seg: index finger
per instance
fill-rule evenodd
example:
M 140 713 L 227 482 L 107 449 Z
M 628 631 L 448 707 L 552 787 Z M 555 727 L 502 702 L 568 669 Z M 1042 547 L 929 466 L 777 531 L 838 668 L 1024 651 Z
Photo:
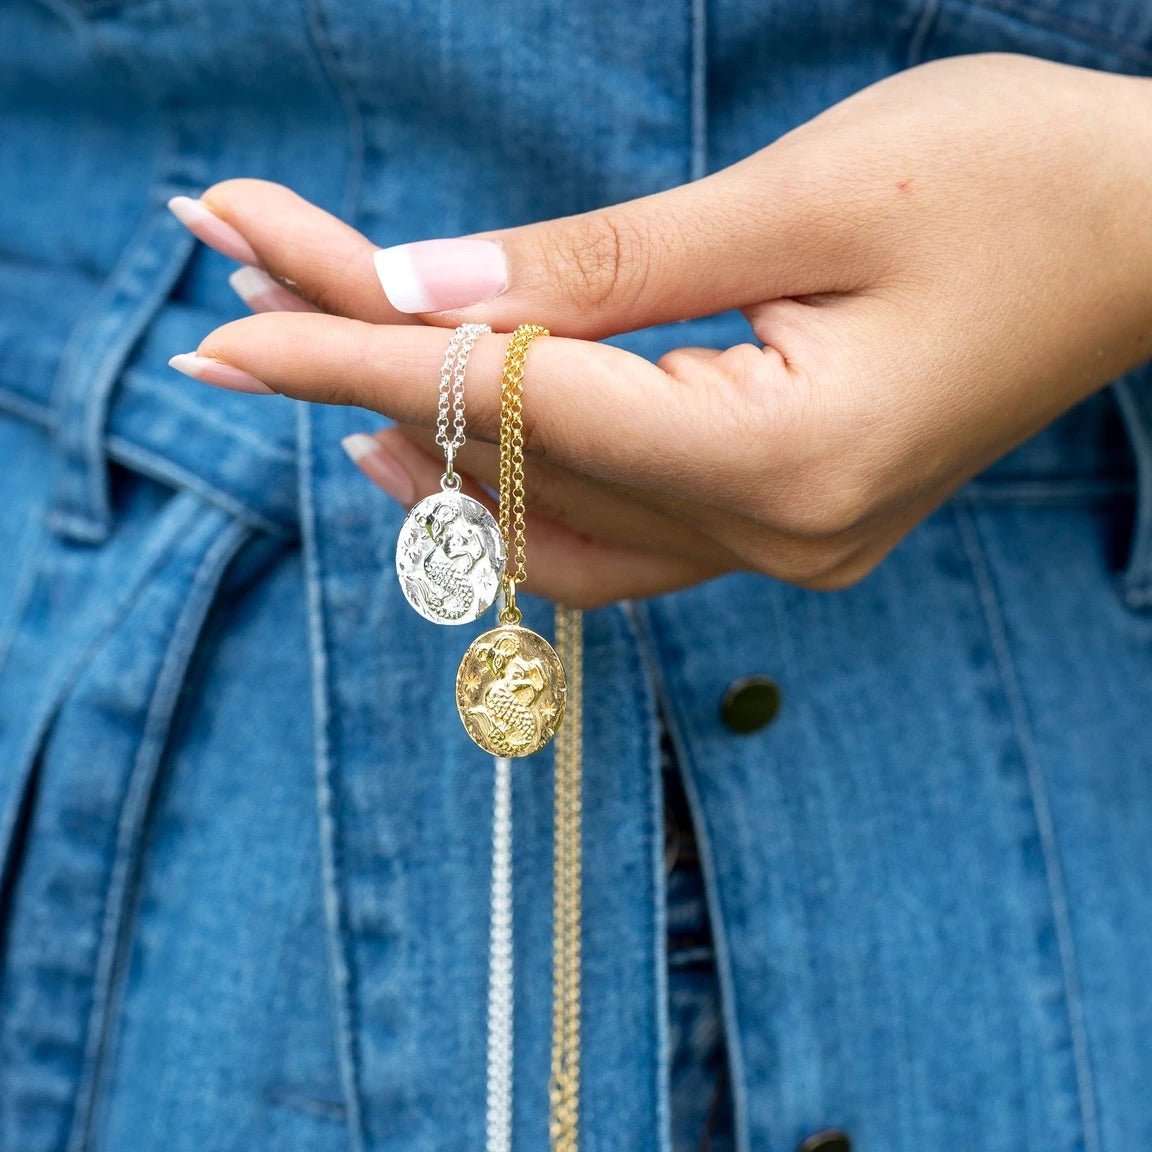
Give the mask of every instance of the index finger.
M 747 497 L 747 478 L 737 472 L 727 476 L 724 461 L 734 456 L 727 441 L 748 435 L 755 389 L 788 371 L 776 351 L 743 345 L 746 361 L 758 353 L 764 367 L 763 381 L 736 380 L 714 359 L 692 359 L 694 378 L 673 374 L 635 354 L 613 346 L 570 338 L 543 336 L 531 341 L 525 365 L 525 451 L 587 474 L 618 483 L 666 492 L 691 492 L 695 499 Z M 408 424 L 431 427 L 436 423 L 439 373 L 451 331 L 428 326 L 374 325 L 346 318 L 316 314 L 267 313 L 239 319 L 210 333 L 197 353 L 250 373 L 279 393 L 301 400 L 362 406 Z M 497 333 L 480 336 L 468 362 L 466 392 L 469 436 L 497 443 L 499 436 L 501 375 L 509 334 Z

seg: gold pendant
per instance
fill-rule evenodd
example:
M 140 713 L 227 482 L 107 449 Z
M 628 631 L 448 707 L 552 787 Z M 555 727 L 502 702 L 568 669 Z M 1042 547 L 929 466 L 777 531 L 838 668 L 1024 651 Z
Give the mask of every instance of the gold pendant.
M 468 734 L 479 746 L 497 757 L 525 757 L 544 747 L 556 733 L 563 718 L 567 695 L 567 683 L 564 669 L 554 649 L 542 636 L 517 624 L 505 623 L 481 635 L 469 646 L 460 665 L 456 681 L 457 708 Z

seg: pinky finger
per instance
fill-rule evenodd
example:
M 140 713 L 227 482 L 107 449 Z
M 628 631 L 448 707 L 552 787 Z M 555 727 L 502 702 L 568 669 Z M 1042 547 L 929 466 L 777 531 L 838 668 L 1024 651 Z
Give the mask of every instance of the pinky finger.
M 696 584 L 723 573 L 720 567 L 642 551 L 580 533 L 554 519 L 529 512 L 527 519 L 530 564 L 523 590 L 575 608 L 592 609 L 622 600 L 653 596 Z M 442 472 L 441 463 L 410 441 L 398 428 L 389 427 L 372 435 L 356 434 L 342 441 L 347 453 L 370 480 L 407 508 L 421 496 L 435 490 Z M 498 506 L 489 491 L 462 473 L 463 491 L 486 506 L 495 516 Z

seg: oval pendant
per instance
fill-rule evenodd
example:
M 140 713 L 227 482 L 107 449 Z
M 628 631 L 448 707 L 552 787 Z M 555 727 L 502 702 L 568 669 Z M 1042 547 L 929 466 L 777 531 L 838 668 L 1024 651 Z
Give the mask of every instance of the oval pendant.
M 449 488 L 422 499 L 408 512 L 397 541 L 396 569 L 401 588 L 410 605 L 423 617 L 435 623 L 448 625 L 465 624 L 479 619 L 493 603 L 499 589 L 505 563 L 505 548 L 496 520 L 482 504 L 468 496 Z
M 538 751 L 553 738 L 563 718 L 567 693 L 565 669 L 551 645 L 541 635 L 519 625 L 504 624 L 481 635 L 468 648 L 457 672 L 456 691 L 458 710 L 469 736 L 482 748 L 499 757 L 523 757 Z

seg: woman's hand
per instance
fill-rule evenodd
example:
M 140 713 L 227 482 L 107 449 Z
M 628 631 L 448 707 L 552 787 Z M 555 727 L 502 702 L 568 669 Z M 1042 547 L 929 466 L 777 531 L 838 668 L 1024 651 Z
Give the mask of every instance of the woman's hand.
M 209 334 L 184 370 L 210 382 L 377 410 L 405 425 L 353 442 L 363 468 L 406 504 L 434 490 L 443 465 L 432 446 L 440 365 L 451 327 L 464 320 L 487 321 L 497 333 L 480 339 L 468 368 L 469 443 L 460 465 L 490 487 L 496 480 L 499 380 L 506 334 L 523 321 L 543 323 L 554 335 L 532 344 L 526 373 L 530 589 L 581 607 L 668 590 L 732 569 L 751 569 L 810 587 L 834 589 L 859 579 L 959 485 L 1094 390 L 1152 355 L 1152 82 L 1011 56 L 970 56 L 924 65 L 870 87 L 736 165 L 685 186 L 606 209 L 514 229 L 384 251 L 377 280 L 372 242 L 278 185 L 232 180 L 209 189 L 202 203 L 229 226 L 209 241 L 242 257 L 247 243 L 261 267 L 320 311 L 313 314 L 269 312 L 230 323 Z M 760 344 L 672 350 L 656 364 L 595 341 L 612 333 L 740 308 Z

